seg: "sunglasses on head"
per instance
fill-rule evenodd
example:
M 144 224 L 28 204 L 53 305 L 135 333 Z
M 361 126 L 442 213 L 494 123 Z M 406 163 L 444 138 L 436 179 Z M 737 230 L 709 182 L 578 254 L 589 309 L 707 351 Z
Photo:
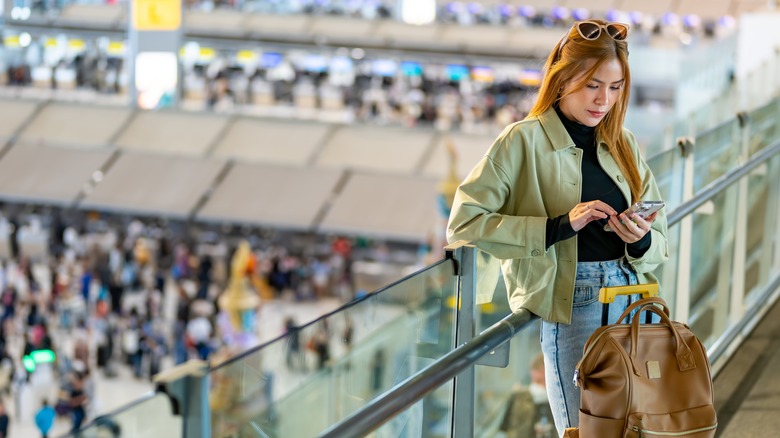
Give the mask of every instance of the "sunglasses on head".
M 628 24 L 613 22 L 602 24 L 592 21 L 582 21 L 574 23 L 573 27 L 576 28 L 579 34 L 583 39 L 592 41 L 598 39 L 601 35 L 603 29 L 610 37 L 617 41 L 623 41 L 627 38 L 630 27 Z M 561 49 L 567 41 L 570 33 L 569 31 L 560 45 Z

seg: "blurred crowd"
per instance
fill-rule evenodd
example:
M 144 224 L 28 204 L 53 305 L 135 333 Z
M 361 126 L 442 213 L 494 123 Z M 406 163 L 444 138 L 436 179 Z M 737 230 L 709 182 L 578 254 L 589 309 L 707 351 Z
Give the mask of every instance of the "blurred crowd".
M 208 360 L 217 355 L 224 359 L 248 345 L 236 346 L 233 330 L 220 311 L 218 298 L 228 285 L 234 240 L 226 237 L 207 243 L 173 235 L 170 229 L 133 220 L 126 227 L 69 223 L 56 217 L 47 226 L 33 218 L 0 219 L 0 391 L 14 399 L 16 416 L 34 416 L 43 434 L 56 417 L 70 418 L 76 430 L 95 415 L 95 372 L 111 380 L 122 368 L 138 379 L 149 379 L 165 368 L 192 359 Z M 272 300 L 302 301 L 333 297 L 346 302 L 356 295 L 351 276 L 354 241 L 333 236 L 305 249 L 254 242 L 248 279 L 248 292 L 259 295 L 261 305 Z M 317 355 L 321 367 L 328 359 L 328 338 L 315 338 L 302 340 L 298 350 L 309 349 Z M 296 316 L 288 315 L 274 336 L 296 328 Z M 0 434 L 9 420 L 0 401 Z M 290 357 L 299 369 L 302 362 Z

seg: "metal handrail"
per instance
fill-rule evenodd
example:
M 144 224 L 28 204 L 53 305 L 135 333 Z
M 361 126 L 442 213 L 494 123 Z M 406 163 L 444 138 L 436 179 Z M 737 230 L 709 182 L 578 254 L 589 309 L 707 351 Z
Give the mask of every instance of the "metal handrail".
M 424 397 L 430 392 L 450 380 L 461 372 L 472 366 L 482 357 L 508 341 L 517 333 L 539 317 L 524 309 L 519 312 L 511 314 L 493 325 L 471 340 L 448 353 L 435 362 L 409 378 L 338 423 L 325 430 L 319 437 L 326 438 L 359 437 L 371 432 L 388 420 Z

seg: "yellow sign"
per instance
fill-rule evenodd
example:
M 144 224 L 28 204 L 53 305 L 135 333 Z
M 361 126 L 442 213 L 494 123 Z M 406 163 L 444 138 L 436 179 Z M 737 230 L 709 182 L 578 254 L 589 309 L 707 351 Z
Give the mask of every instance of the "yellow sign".
M 199 51 L 199 55 L 202 60 L 210 60 L 214 58 L 216 54 L 216 52 L 214 49 L 205 47 L 201 47 Z
M 4 38 L 4 45 L 8 47 L 18 47 L 20 46 L 19 41 L 19 36 L 17 35 L 9 35 Z
M 68 40 L 68 47 L 73 50 L 84 50 L 86 46 L 85 41 L 80 39 L 72 39 Z
M 125 46 L 123 42 L 115 41 L 111 41 L 108 45 L 107 52 L 108 54 L 115 55 L 123 55 L 125 51 Z
M 132 0 L 133 10 L 133 25 L 136 30 L 145 31 L 170 31 L 177 30 L 181 27 L 182 11 L 182 0 Z
M 247 63 L 256 61 L 258 55 L 254 52 L 249 50 L 242 50 L 237 53 L 236 57 L 237 61 Z

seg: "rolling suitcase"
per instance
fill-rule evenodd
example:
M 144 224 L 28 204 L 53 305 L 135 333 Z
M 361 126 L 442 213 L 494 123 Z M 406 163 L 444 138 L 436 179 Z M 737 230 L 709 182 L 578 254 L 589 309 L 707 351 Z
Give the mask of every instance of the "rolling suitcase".
M 581 392 L 581 400 L 578 429 L 567 429 L 565 437 L 599 438 L 677 436 L 696 438 L 714 437 L 717 425 L 710 369 L 705 349 L 686 324 L 670 321 L 667 304 L 657 296 L 658 284 L 605 288 L 601 290 L 599 299 L 606 307 L 618 295 L 642 293 L 643 298 L 631 304 L 614 324 L 606 324 L 596 330 L 585 344 L 583 356 L 576 367 L 574 379 Z M 638 324 L 642 312 L 660 316 L 660 323 Z M 632 318 L 630 313 L 639 310 Z

